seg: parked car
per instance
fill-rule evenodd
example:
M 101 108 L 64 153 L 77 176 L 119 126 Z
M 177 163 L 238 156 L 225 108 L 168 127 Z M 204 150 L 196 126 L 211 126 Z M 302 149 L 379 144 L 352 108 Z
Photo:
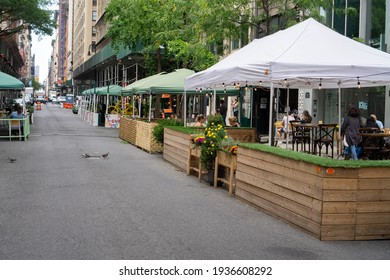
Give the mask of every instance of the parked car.
M 59 96 L 58 98 L 57 96 L 57 101 L 61 103 L 65 103 L 66 101 L 66 97 L 64 96 Z

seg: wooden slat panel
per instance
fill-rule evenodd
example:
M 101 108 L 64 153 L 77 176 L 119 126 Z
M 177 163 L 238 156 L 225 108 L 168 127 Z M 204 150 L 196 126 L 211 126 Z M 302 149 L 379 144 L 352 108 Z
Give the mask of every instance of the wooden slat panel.
M 183 163 L 183 162 L 172 157 L 170 155 L 164 154 L 163 157 L 163 159 L 177 167 L 184 171 L 188 170 L 187 169 L 187 163 Z
M 182 164 L 187 164 L 188 160 L 188 155 L 184 153 L 179 152 L 181 151 L 176 150 L 172 147 L 165 146 L 163 156 L 168 156 L 175 159 L 180 161 L 184 163 Z
M 356 221 L 356 214 L 323 214 L 322 217 L 322 225 L 355 225 Z
M 322 203 L 319 199 L 314 199 L 311 197 L 282 187 L 263 180 L 263 183 L 256 186 L 252 185 L 240 180 L 236 179 L 236 188 L 241 188 L 256 195 L 261 196 L 257 189 L 261 189 L 275 194 L 285 198 L 290 199 L 294 201 L 307 207 L 309 207 L 318 212 L 321 212 L 322 208 Z
M 236 189 L 236 196 L 246 201 L 255 205 L 260 208 L 265 210 L 285 220 L 286 221 L 304 229 L 310 232 L 319 238 L 320 232 L 320 224 L 316 223 L 311 220 L 301 216 L 286 209 L 263 199 L 259 197 L 253 195 L 241 189 Z
M 187 135 L 183 134 L 182 133 L 183 137 L 177 136 L 178 135 L 166 134 L 164 132 L 164 143 L 166 139 L 170 139 L 169 140 L 179 144 L 190 146 L 190 144 L 192 144 L 191 138 L 186 138 Z
M 341 213 L 356 213 L 356 202 L 323 202 L 323 206 L 322 211 L 324 213 L 334 214 Z
M 358 179 L 344 178 L 324 178 L 323 181 L 323 189 L 324 189 L 333 190 L 331 189 L 338 190 L 357 190 L 358 184 Z
M 359 168 L 359 178 L 367 178 L 378 179 L 382 178 L 385 179 L 389 179 L 389 168 Z
M 389 213 L 390 211 L 390 205 L 389 201 L 379 201 L 375 202 L 357 202 L 357 212 L 360 213 L 365 212 L 365 213 L 369 212 L 384 213 Z
M 357 191 L 339 190 L 324 190 L 323 193 L 323 201 L 357 201 Z
M 354 240 L 355 236 L 355 226 L 351 225 L 334 225 L 330 226 L 322 226 L 321 229 L 321 240 Z
M 390 178 L 381 178 L 383 179 L 378 178 L 362 179 L 360 177 L 358 184 L 358 189 L 383 189 L 390 190 Z M 390 177 L 390 174 L 387 175 Z
M 181 152 L 188 151 L 190 148 L 191 147 L 187 144 L 183 144 L 178 142 L 172 141 L 173 140 L 169 138 L 167 139 L 164 138 L 164 145 L 170 146 L 176 148 L 178 150 L 183 151 Z
M 262 160 L 248 157 L 242 157 L 240 154 L 237 158 L 237 170 L 245 172 L 246 171 L 242 170 L 245 166 L 254 168 L 251 170 L 265 171 L 271 173 L 270 175 L 277 177 L 281 177 L 290 179 L 304 183 L 307 185 L 316 186 L 322 189 L 322 178 L 309 172 L 301 171 L 295 168 L 289 167 L 283 164 L 278 164 L 261 161 Z M 310 170 L 311 168 L 309 164 L 305 169 L 303 167 L 302 170 Z M 275 178 L 271 177 L 271 181 Z M 252 173 L 257 173 L 255 172 L 252 171 Z M 258 176 L 264 176 L 264 172 L 263 175 Z
M 373 224 L 369 225 L 357 225 L 356 228 L 356 235 L 359 236 L 366 236 L 364 235 L 371 236 L 379 236 L 383 235 L 386 236 L 390 236 L 390 224 L 379 224 L 371 225 Z
M 298 181 L 286 175 L 287 176 L 276 175 L 263 170 L 258 169 L 245 165 L 241 164 L 237 164 L 236 176 L 236 180 L 240 180 L 247 183 L 252 185 L 259 186 L 259 182 L 262 182 L 263 180 L 267 180 L 274 183 L 275 185 L 279 185 L 285 188 L 314 198 L 320 200 L 322 199 L 322 190 L 318 187 L 313 184 L 307 183 L 304 181 Z M 301 180 L 304 180 L 305 177 L 302 177 Z
M 360 190 L 357 195 L 357 200 L 360 201 L 389 201 L 390 204 L 390 188 L 389 190 L 377 189 L 373 189 L 371 190 Z
M 373 235 L 367 236 L 369 235 L 359 236 L 355 236 L 355 240 L 375 240 L 386 239 L 390 239 L 390 234 L 385 234 L 387 235 L 376 235 L 378 236 Z
M 356 219 L 356 224 L 360 225 L 375 224 L 390 224 L 390 213 L 358 213 Z

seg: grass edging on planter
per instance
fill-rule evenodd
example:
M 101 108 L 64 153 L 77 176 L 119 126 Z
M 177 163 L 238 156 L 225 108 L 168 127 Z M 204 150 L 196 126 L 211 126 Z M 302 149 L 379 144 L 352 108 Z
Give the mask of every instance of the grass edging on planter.
M 270 146 L 265 144 L 255 143 L 239 143 L 238 146 L 239 146 L 272 154 L 287 158 L 305 162 L 325 167 L 335 167 L 350 168 L 373 167 L 390 167 L 390 160 L 360 160 L 356 161 L 350 160 L 340 160 L 318 156 L 296 151 L 283 149 L 284 148 Z

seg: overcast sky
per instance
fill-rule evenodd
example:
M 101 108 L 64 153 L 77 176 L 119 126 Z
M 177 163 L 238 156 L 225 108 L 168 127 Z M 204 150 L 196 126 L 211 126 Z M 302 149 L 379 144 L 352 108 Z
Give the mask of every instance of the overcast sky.
M 37 37 L 34 33 L 32 36 L 32 54 L 35 54 L 35 65 L 39 65 L 39 82 L 42 83 L 47 78 L 48 74 L 48 65 L 52 51 L 51 42 L 54 37 L 47 36 L 43 37 L 39 41 L 38 36 Z

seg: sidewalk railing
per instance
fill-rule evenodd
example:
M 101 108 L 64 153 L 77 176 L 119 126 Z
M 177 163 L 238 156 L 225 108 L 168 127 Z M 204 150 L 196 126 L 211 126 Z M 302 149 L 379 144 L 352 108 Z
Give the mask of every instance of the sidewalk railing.
M 25 118 L 21 119 L 14 119 L 4 118 L 0 119 L 0 138 L 9 138 L 10 142 L 13 138 L 19 138 L 19 140 L 26 139 L 29 137 L 30 133 L 30 118 L 28 114 Z

